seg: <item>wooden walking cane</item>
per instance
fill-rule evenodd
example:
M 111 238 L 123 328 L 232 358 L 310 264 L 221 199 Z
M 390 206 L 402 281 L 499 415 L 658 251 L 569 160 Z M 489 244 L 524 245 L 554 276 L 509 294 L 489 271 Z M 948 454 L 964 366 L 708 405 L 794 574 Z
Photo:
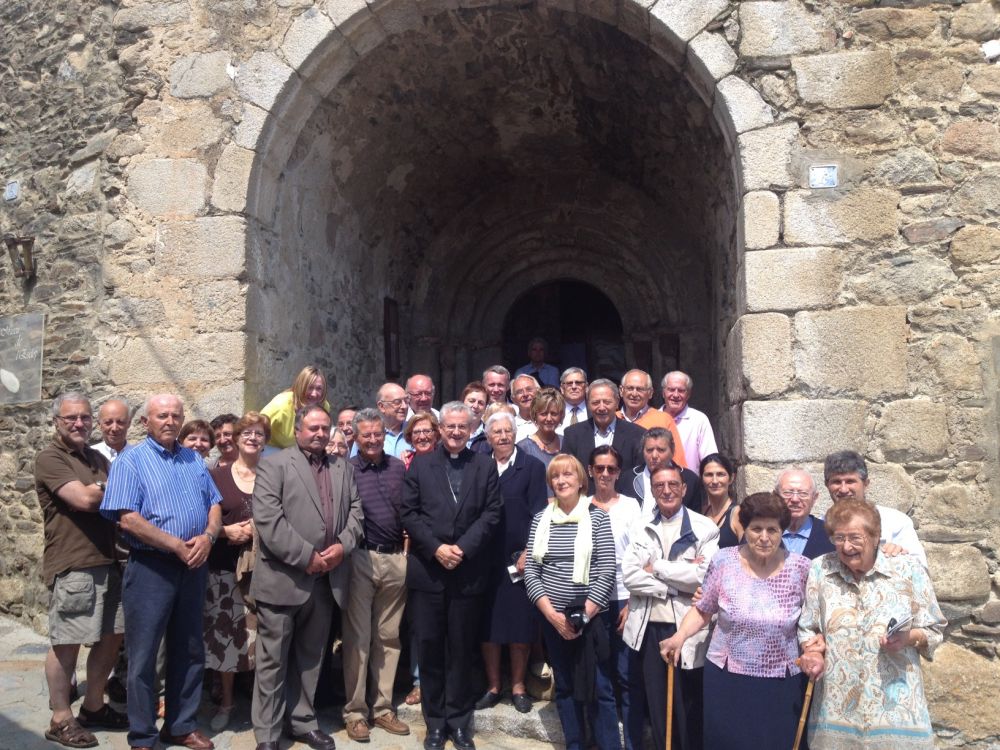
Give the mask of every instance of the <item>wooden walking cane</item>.
M 808 682 L 804 697 L 804 702 L 800 717 L 792 750 L 799 750 L 807 719 L 815 683 L 815 678 L 810 678 Z M 800 663 L 798 659 L 795 662 Z
M 672 658 L 668 661 L 667 684 L 667 698 L 666 721 L 666 750 L 671 750 L 672 744 L 672 721 L 674 693 L 675 665 Z

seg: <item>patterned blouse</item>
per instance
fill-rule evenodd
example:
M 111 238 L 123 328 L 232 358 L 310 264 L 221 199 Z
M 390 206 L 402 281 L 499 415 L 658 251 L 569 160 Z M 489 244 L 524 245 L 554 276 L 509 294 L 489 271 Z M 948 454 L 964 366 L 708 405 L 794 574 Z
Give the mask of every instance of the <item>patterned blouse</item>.
M 801 671 L 795 664 L 799 651 L 796 635 L 796 626 L 801 610 L 810 560 L 795 553 L 788 553 L 782 569 L 767 579 L 759 579 L 745 570 L 740 559 L 739 547 L 721 549 L 712 559 L 703 586 L 703 597 L 695 606 L 704 613 L 718 614 L 718 620 L 710 642 L 706 658 L 720 668 L 727 668 L 731 673 L 757 677 L 784 677 Z
M 943 638 L 942 631 L 947 623 L 939 607 L 926 569 L 910 556 L 884 557 L 879 551 L 872 569 L 858 582 L 833 552 L 814 560 L 809 576 L 802 616 L 799 623 L 799 640 L 804 641 L 821 631 L 826 639 L 826 674 L 816 683 L 809 724 L 809 745 L 815 750 L 834 750 L 861 748 L 866 750 L 929 749 L 934 747 L 933 734 L 923 691 L 918 651 L 910 646 L 895 654 L 882 650 L 878 641 L 885 634 L 889 620 L 913 616 L 912 628 L 921 628 L 927 636 L 927 647 L 919 652 L 929 659 Z

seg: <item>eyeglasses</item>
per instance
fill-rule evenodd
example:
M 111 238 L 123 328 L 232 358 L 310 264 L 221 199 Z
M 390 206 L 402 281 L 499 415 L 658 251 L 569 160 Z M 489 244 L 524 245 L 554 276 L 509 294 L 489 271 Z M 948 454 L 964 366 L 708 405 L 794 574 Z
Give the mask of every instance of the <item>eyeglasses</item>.
M 834 534 L 831 538 L 835 546 L 841 546 L 848 542 L 855 547 L 859 547 L 864 545 L 868 538 L 863 535 L 857 534 L 851 534 L 847 535 L 841 534 Z
M 80 414 L 76 415 L 68 415 L 66 416 L 58 415 L 54 418 L 61 420 L 65 424 L 73 424 L 79 421 L 85 424 L 92 423 L 93 419 L 92 415 L 86 414 Z
M 410 400 L 408 395 L 403 397 L 395 399 L 387 400 L 381 400 L 377 403 L 382 404 L 386 404 L 390 405 L 395 408 L 398 408 L 404 404 L 408 404 Z
M 432 429 L 428 428 L 429 429 L 416 429 L 411 432 L 413 437 L 425 437 L 433 435 L 436 431 Z
M 679 481 L 672 481 L 664 483 L 659 482 L 651 484 L 654 491 L 661 491 L 665 488 L 668 488 L 673 491 L 679 490 L 683 485 L 683 483 Z
M 623 386 L 621 389 L 623 393 L 633 393 L 640 394 L 645 393 L 652 390 L 642 386 Z
M 783 490 L 779 493 L 783 498 L 788 499 L 796 498 L 805 499 L 811 496 L 811 492 L 804 490 Z
M 266 436 L 264 432 L 259 430 L 245 430 L 240 433 L 240 437 L 244 439 L 256 438 L 259 439 L 264 439 Z
M 594 473 L 601 474 L 615 474 L 620 472 L 620 468 L 615 466 L 601 465 L 595 465 L 591 467 L 591 468 Z
M 407 392 L 408 398 L 431 398 L 434 394 L 434 390 L 424 390 L 426 391 Z

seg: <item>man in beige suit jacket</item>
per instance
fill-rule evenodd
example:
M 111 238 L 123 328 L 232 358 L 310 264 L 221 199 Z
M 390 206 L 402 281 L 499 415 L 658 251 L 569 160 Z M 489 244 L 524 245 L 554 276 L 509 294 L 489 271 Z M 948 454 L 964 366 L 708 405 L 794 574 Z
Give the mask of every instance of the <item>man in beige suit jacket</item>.
M 258 608 L 258 630 L 256 648 L 256 679 L 251 713 L 258 750 L 276 750 L 286 716 L 291 737 L 317 750 L 334 750 L 334 740 L 319 729 L 313 705 L 322 659 L 335 609 L 346 604 L 349 571 L 345 561 L 362 537 L 362 508 L 351 468 L 344 459 L 325 453 L 332 419 L 321 406 L 304 407 L 296 416 L 295 431 L 296 445 L 264 459 L 258 468 L 253 497 L 253 513 L 260 544 L 250 589 Z

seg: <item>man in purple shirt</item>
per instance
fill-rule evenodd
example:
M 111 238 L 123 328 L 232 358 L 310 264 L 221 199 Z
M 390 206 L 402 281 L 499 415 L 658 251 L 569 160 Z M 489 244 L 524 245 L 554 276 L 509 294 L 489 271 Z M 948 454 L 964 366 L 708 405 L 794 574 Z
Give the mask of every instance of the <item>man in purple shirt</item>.
M 370 738 L 368 719 L 370 710 L 375 726 L 395 735 L 409 735 L 409 727 L 397 718 L 392 705 L 392 689 L 400 653 L 399 631 L 406 599 L 406 559 L 403 548 L 403 531 L 399 515 L 401 494 L 405 472 L 404 462 L 384 452 L 385 427 L 379 410 L 368 408 L 357 411 L 352 421 L 358 453 L 350 459 L 362 507 L 364 540 L 351 554 L 350 597 L 344 620 L 343 653 L 345 692 L 344 720 L 349 738 L 358 742 L 368 742 Z M 369 672 L 378 684 L 370 688 L 367 684 Z M 374 703 L 370 707 L 365 698 L 374 694 Z

